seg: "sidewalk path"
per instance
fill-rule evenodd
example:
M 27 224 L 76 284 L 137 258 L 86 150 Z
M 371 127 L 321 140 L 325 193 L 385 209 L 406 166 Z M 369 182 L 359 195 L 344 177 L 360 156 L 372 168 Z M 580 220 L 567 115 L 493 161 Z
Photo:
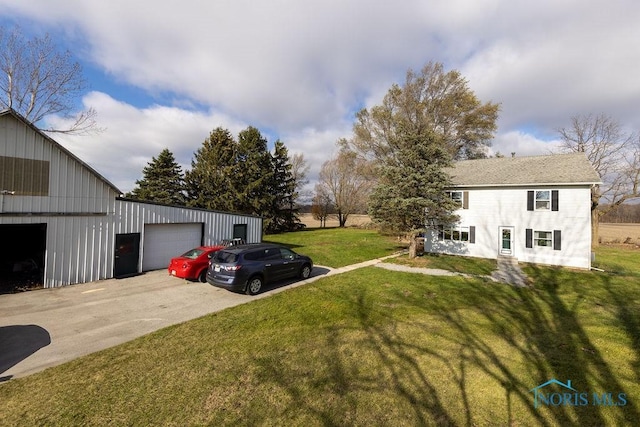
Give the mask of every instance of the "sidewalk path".
M 510 259 L 498 259 L 498 269 L 490 275 L 476 275 L 454 272 L 448 270 L 413 267 L 398 264 L 386 263 L 382 262 L 375 265 L 378 267 L 390 270 L 426 274 L 426 275 L 443 276 L 477 277 L 485 278 L 495 282 L 505 283 L 517 287 L 527 287 L 529 279 L 526 275 L 520 268 L 516 260 Z

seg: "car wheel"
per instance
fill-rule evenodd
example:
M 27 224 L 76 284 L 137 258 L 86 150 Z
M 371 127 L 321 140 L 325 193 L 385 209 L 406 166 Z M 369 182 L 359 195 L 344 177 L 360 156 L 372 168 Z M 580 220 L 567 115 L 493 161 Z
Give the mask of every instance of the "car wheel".
M 253 277 L 249 279 L 246 290 L 246 294 L 249 295 L 255 295 L 260 292 L 263 282 L 261 277 L 257 276 L 253 276 Z
M 201 283 L 205 283 L 206 282 L 207 270 L 207 268 L 200 273 L 198 277 L 198 281 Z
M 300 275 L 302 279 L 307 279 L 310 277 L 312 269 L 310 265 L 306 264 L 302 267 Z

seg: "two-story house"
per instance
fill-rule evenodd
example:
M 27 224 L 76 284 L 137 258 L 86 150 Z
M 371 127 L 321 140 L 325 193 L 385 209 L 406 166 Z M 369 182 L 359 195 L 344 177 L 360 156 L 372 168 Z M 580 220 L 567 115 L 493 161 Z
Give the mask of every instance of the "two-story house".
M 589 269 L 591 264 L 591 188 L 600 183 L 600 178 L 583 153 L 525 157 L 495 158 L 461 161 L 456 163 L 451 171 L 453 185 L 448 192 L 451 198 L 459 203 L 458 224 L 433 226 L 425 235 L 425 252 L 454 254 L 484 258 L 513 257 L 519 261 Z

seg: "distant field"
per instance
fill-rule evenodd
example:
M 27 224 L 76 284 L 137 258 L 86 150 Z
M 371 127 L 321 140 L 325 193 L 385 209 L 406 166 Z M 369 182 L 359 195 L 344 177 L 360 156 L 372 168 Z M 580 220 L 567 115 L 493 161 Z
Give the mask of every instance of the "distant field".
M 349 215 L 346 224 L 347 227 L 356 226 L 360 226 L 365 225 L 371 223 L 371 218 L 367 215 Z M 301 214 L 300 217 L 302 223 L 306 225 L 307 228 L 317 228 L 321 226 L 319 221 L 313 218 L 312 214 Z M 335 216 L 332 215 L 326 222 L 326 227 L 338 227 L 339 225 L 338 221 Z
M 599 238 L 601 243 L 632 243 L 640 246 L 640 224 L 636 223 L 631 224 L 615 223 L 601 223 L 599 226 Z
M 636 223 L 631 224 L 613 223 L 601 223 L 599 226 L 599 238 L 601 243 L 632 243 L 640 246 L 640 224 Z M 367 225 L 371 223 L 371 218 L 367 215 L 350 215 L 347 221 L 346 227 Z M 320 227 L 320 222 L 314 219 L 312 214 L 304 214 L 300 215 L 301 222 L 309 228 L 316 228 Z M 336 217 L 332 217 L 327 220 L 326 227 L 339 227 Z

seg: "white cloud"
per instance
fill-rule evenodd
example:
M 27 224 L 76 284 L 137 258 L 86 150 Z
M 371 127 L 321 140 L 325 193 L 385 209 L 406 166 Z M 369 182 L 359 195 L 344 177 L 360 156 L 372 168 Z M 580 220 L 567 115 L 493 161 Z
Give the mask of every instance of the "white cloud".
M 247 126 L 221 114 L 193 112 L 173 107 L 153 106 L 143 109 L 137 109 L 125 103 L 117 101 L 104 93 L 92 92 L 84 98 L 85 105 L 92 105 L 100 112 L 99 121 L 105 131 L 96 135 L 86 136 L 52 135 L 52 137 L 108 179 L 123 192 L 132 191 L 136 180 L 142 178 L 142 169 L 165 148 L 170 149 L 184 170 L 189 168 L 195 152 L 213 129 L 219 126 L 228 129 L 235 135 Z M 54 124 L 63 120 L 54 118 Z
M 519 131 L 511 131 L 497 135 L 491 146 L 489 151 L 492 156 L 499 154 L 507 157 L 513 155 L 520 157 L 551 154 L 560 152 L 560 139 L 548 141 L 537 138 L 530 134 Z
M 554 129 L 568 125 L 571 116 L 587 113 L 607 113 L 631 129 L 640 129 L 640 117 L 636 113 L 640 98 L 640 51 L 636 46 L 640 36 L 640 3 L 634 0 L 555 1 L 491 0 L 410 0 L 399 2 L 360 0 L 275 0 L 258 2 L 247 0 L 190 0 L 89 2 L 78 0 L 32 0 L 28 1 L 0 0 L 0 16 L 60 36 L 60 42 L 115 81 L 127 83 L 165 104 L 135 108 L 133 99 L 111 99 L 106 94 L 90 93 L 84 101 L 98 109 L 100 124 L 109 130 L 96 138 L 68 139 L 78 153 L 126 191 L 131 188 L 145 162 L 167 145 L 183 165 L 188 166 L 193 152 L 212 128 L 221 125 L 235 132 L 251 124 L 283 140 L 291 152 L 303 152 L 310 161 L 313 176 L 334 149 L 335 139 L 349 135 L 354 112 L 363 106 L 377 105 L 393 82 L 402 82 L 407 68 L 418 69 L 431 60 L 443 62 L 446 69 L 459 69 L 481 100 L 502 103 L 499 132 L 492 146 L 503 153 L 532 154 L 553 144 Z M 111 160 L 113 151 L 127 153 L 124 161 Z M 205 106 L 197 111 L 188 105 Z

